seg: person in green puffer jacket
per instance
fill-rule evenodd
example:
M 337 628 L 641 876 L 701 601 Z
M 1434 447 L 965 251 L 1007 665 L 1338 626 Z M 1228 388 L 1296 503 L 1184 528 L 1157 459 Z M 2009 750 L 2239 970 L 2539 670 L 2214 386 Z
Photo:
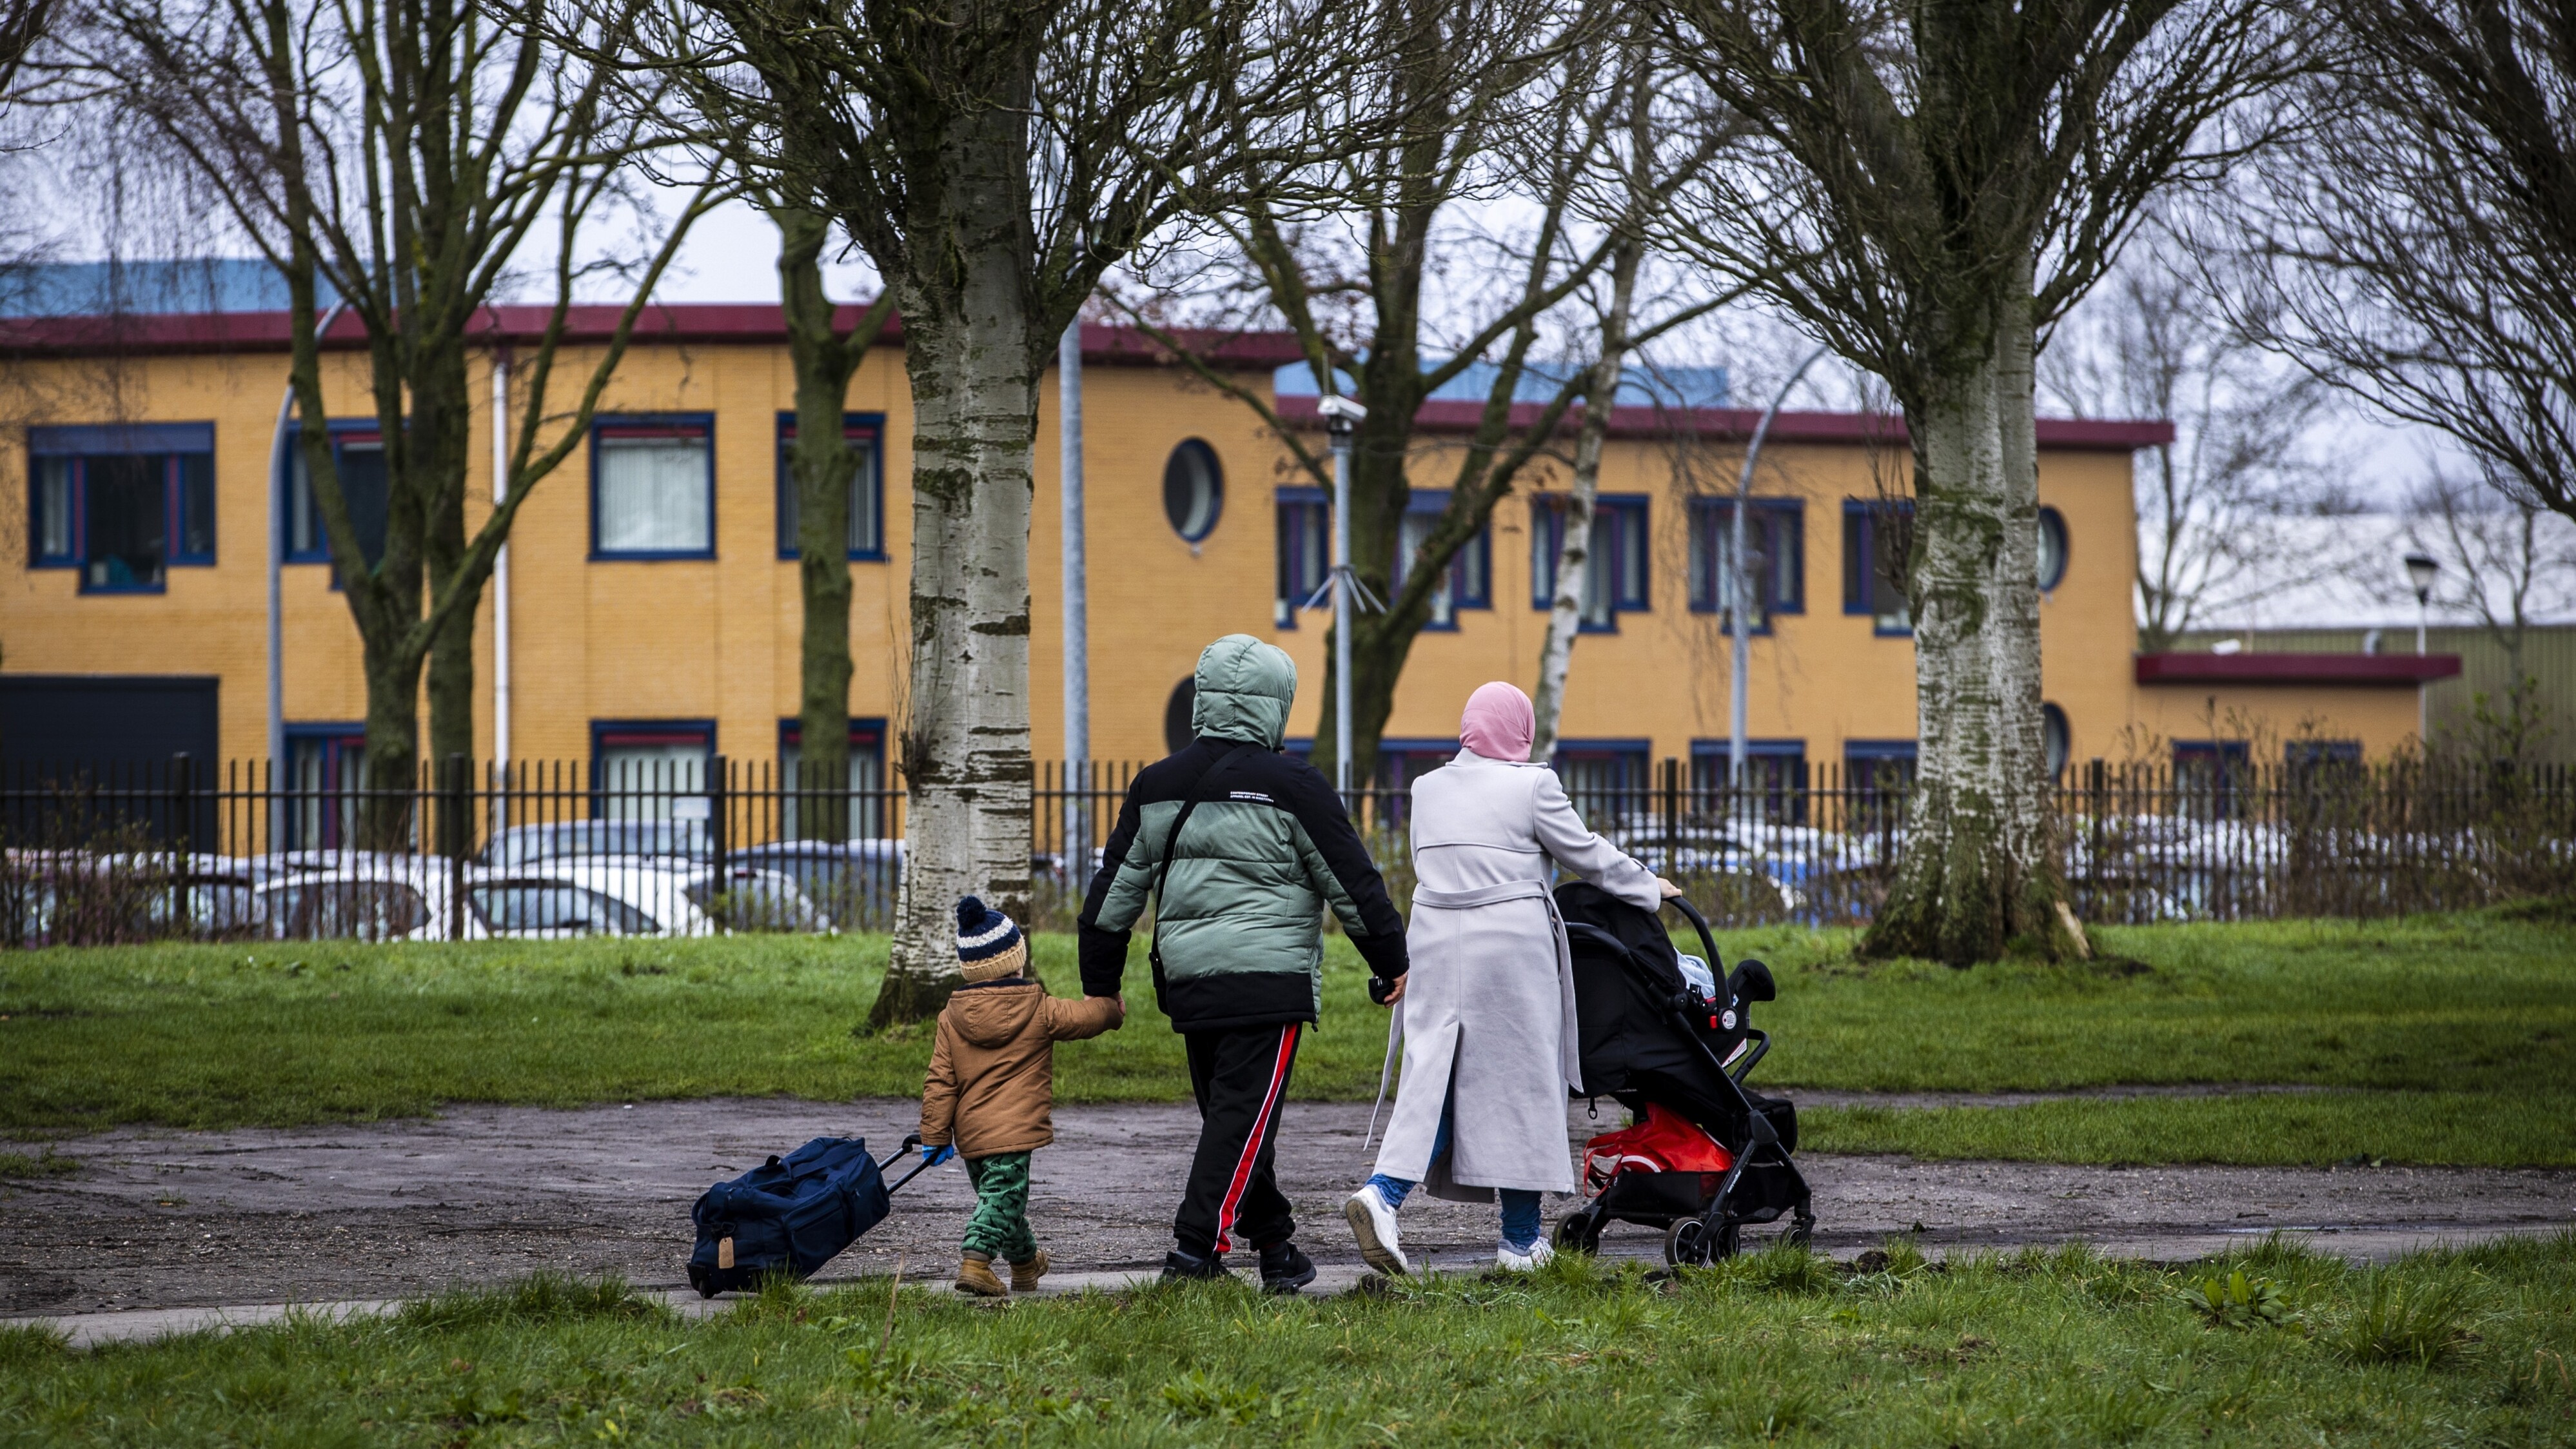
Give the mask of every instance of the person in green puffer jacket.
M 1154 981 L 1158 1002 L 1182 1035 L 1203 1125 L 1178 1214 L 1166 1278 L 1217 1277 L 1237 1235 L 1259 1250 L 1265 1289 L 1293 1293 L 1315 1274 L 1292 1240 L 1296 1224 L 1271 1166 L 1280 1110 L 1303 1026 L 1318 1019 L 1323 911 L 1330 908 L 1376 977 L 1395 979 L 1407 971 L 1404 925 L 1336 792 L 1310 762 L 1279 752 L 1296 684 L 1295 666 L 1283 650 L 1238 633 L 1207 645 L 1195 669 L 1194 741 L 1134 778 L 1079 919 L 1081 977 L 1087 997 L 1119 994 L 1132 931 L 1151 898 L 1155 906 Z

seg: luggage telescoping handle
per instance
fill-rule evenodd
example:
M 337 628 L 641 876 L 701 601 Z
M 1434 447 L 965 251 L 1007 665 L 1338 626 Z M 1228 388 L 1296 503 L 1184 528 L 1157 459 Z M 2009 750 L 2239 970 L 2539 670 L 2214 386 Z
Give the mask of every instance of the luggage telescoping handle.
M 913 1153 L 922 1145 L 922 1138 L 917 1132 L 906 1136 L 901 1147 L 879 1163 L 881 1173 L 891 1168 L 896 1162 Z M 929 1163 L 925 1161 L 917 1164 L 901 1178 L 891 1182 L 886 1186 L 889 1193 L 900 1188 L 929 1167 Z

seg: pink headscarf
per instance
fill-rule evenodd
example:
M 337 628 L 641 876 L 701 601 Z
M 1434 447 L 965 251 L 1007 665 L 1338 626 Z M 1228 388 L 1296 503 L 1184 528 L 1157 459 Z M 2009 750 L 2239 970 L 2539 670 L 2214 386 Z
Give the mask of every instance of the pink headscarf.
M 1518 688 L 1507 682 L 1496 681 L 1483 684 L 1471 694 L 1461 717 L 1460 738 L 1463 745 L 1479 756 L 1498 761 L 1527 762 L 1536 732 L 1533 702 Z

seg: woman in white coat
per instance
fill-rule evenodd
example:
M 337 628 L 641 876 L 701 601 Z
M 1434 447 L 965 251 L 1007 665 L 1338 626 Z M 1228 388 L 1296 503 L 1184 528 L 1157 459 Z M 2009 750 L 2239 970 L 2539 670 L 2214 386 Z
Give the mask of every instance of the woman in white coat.
M 1517 687 L 1496 681 L 1474 691 L 1461 718 L 1461 752 L 1412 786 L 1412 856 L 1417 884 L 1407 936 L 1410 970 L 1393 991 L 1404 1058 L 1396 1102 L 1374 1173 L 1344 1207 L 1365 1260 L 1385 1273 L 1407 1272 L 1396 1226 L 1396 1210 L 1417 1184 L 1450 1201 L 1502 1202 L 1502 1234 L 1496 1262 L 1505 1269 L 1533 1268 L 1553 1254 L 1542 1236 L 1540 1194 L 1575 1190 L 1565 1113 L 1570 1088 L 1579 1083 L 1577 1031 L 1569 957 L 1549 886 L 1556 866 L 1649 911 L 1677 890 L 1583 825 L 1550 766 L 1527 762 L 1535 730 L 1533 705 Z

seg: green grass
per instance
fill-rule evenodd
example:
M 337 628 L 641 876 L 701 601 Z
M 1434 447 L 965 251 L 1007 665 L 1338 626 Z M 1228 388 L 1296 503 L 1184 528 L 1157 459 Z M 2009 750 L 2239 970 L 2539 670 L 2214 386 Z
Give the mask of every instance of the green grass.
M 2353 1157 L 2497 1165 L 2576 1165 L 2576 924 L 2496 912 L 2405 920 L 2099 929 L 2105 962 L 2061 967 L 2012 963 L 1960 972 L 1925 963 L 1856 964 L 1850 933 L 1786 929 L 1727 933 L 1725 955 L 1759 954 L 1779 968 L 1781 1000 L 1757 1014 L 1778 1042 L 1755 1081 L 1777 1088 L 1924 1091 L 2072 1090 L 2126 1084 L 2292 1084 L 2334 1089 L 2310 1094 L 2049 1103 L 2006 1109 L 1812 1111 L 1804 1140 L 1812 1148 L 2091 1161 L 2335 1162 Z M 0 1131 L 27 1138 L 139 1122 L 206 1128 L 427 1114 L 452 1101 L 543 1104 L 781 1093 L 822 1100 L 915 1093 L 930 1049 L 927 1031 L 854 1037 L 877 988 L 884 938 L 745 937 L 710 941 L 601 941 L 386 947 L 316 943 L 53 950 L 0 956 Z M 1124 1031 L 1058 1051 L 1059 1097 L 1070 1102 L 1185 1098 L 1181 1045 L 1152 1004 L 1140 945 L 1129 975 L 1131 1018 Z M 1386 1018 L 1365 1002 L 1357 957 L 1338 938 L 1329 942 L 1324 1021 L 1303 1048 L 1294 1089 L 1301 1098 L 1364 1099 L 1375 1089 Z M 1035 938 L 1040 973 L 1059 994 L 1075 990 L 1070 939 Z
M 1901 1244 L 1857 1276 L 1781 1249 L 1663 1283 L 1569 1259 L 1530 1280 L 1442 1279 L 1377 1296 L 1276 1301 L 1211 1284 L 979 1307 L 936 1287 L 895 1301 L 883 1279 L 825 1293 L 780 1289 L 697 1326 L 608 1286 L 549 1282 L 427 1301 L 390 1318 L 337 1326 L 316 1322 L 73 1353 L 32 1332 L 0 1333 L 0 1442 L 35 1444 L 1426 1444 L 2391 1445 L 2576 1443 L 2576 1237 L 2561 1235 L 2355 1270 L 2275 1242 L 2179 1270 L 2106 1261 L 2074 1249 L 1928 1266 Z

